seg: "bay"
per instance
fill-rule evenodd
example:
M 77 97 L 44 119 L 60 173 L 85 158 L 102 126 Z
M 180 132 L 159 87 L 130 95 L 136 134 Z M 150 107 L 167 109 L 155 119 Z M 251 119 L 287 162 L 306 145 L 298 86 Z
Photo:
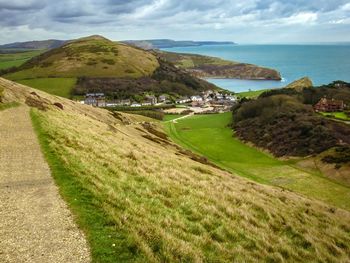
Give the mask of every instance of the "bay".
M 229 60 L 254 64 L 275 69 L 281 73 L 283 80 L 277 81 L 224 79 L 209 79 L 207 80 L 223 88 L 236 92 L 282 87 L 293 81 L 305 76 L 310 77 L 315 85 L 327 84 L 336 80 L 341 80 L 350 82 L 350 45 L 335 44 L 321 45 L 218 45 L 191 47 L 182 47 L 163 49 L 170 52 L 189 53 L 199 54 L 218 57 Z

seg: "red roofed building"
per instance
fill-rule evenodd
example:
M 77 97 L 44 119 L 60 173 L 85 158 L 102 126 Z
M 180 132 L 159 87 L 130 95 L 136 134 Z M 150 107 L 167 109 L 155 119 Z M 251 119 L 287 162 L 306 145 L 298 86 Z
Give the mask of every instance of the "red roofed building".
M 318 103 L 314 105 L 314 110 L 317 112 L 330 112 L 343 111 L 345 106 L 343 101 L 341 100 L 328 99 L 326 98 L 321 98 L 319 102 Z

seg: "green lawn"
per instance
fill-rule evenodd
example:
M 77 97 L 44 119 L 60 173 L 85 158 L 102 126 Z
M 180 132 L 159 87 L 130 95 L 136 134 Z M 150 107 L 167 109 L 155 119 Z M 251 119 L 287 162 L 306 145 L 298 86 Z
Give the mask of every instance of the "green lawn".
M 343 112 L 321 112 L 320 114 L 326 117 L 327 117 L 333 118 L 341 120 L 350 121 L 350 117 L 345 114 L 347 113 Z
M 251 98 L 255 98 L 257 97 L 264 92 L 270 90 L 268 89 L 264 89 L 262 90 L 254 91 L 250 91 L 237 93 L 238 97 L 244 98 L 242 97 Z
M 16 82 L 29 86 L 33 88 L 41 90 L 51 94 L 67 98 L 71 98 L 71 92 L 73 88 L 76 83 L 76 78 L 38 78 L 40 79 L 35 79 L 17 80 Z
M 42 53 L 44 51 L 42 50 L 37 50 L 33 51 L 29 51 L 13 53 L 4 54 L 0 54 L 0 69 L 6 69 L 12 67 L 16 67 L 21 65 L 25 62 L 33 57 L 38 55 Z
M 242 176 L 261 183 L 283 187 L 311 197 L 319 199 L 342 208 L 350 210 L 350 188 L 333 181 L 325 177 L 318 171 L 306 171 L 296 167 L 295 162 L 291 161 L 280 161 L 273 157 L 243 143 L 233 136 L 233 132 L 228 126 L 231 121 L 231 113 L 223 113 L 225 114 L 207 115 L 198 115 L 179 120 L 177 123 L 168 122 L 164 124 L 167 132 L 174 141 L 187 148 L 206 157 L 221 167 Z

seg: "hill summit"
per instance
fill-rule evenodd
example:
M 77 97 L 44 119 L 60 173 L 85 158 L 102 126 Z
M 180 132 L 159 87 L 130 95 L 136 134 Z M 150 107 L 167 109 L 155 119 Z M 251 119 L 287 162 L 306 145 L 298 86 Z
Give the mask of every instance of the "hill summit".
M 18 68 L 15 73 L 9 74 L 12 79 L 36 78 L 55 77 L 78 77 L 82 76 L 99 77 L 136 77 L 149 76 L 160 66 L 156 57 L 150 53 L 124 44 L 116 43 L 98 35 L 82 38 L 68 42 L 62 46 L 48 51 L 30 60 Z

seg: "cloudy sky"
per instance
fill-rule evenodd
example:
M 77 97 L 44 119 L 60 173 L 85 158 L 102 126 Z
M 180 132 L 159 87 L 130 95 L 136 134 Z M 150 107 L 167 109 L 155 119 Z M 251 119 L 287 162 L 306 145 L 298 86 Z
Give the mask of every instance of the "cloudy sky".
M 0 0 L 0 43 L 7 43 L 17 41 L 36 40 L 52 38 L 61 39 L 70 39 L 95 34 L 100 34 L 114 40 L 164 38 L 170 38 L 180 40 L 190 39 L 197 40 L 228 40 L 240 43 L 294 43 L 317 42 L 337 42 L 350 41 L 350 0 L 183 0 L 59 0 Z

